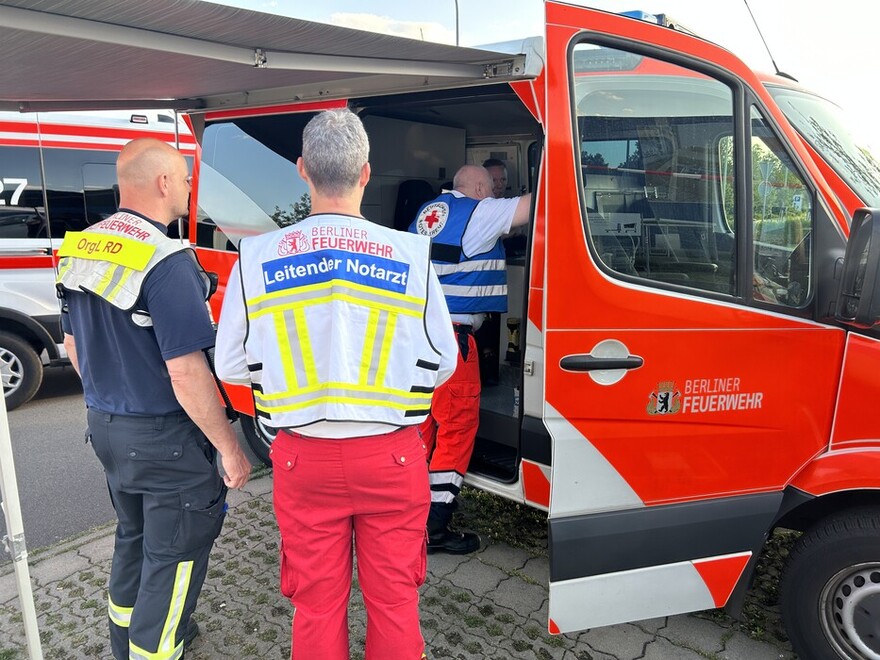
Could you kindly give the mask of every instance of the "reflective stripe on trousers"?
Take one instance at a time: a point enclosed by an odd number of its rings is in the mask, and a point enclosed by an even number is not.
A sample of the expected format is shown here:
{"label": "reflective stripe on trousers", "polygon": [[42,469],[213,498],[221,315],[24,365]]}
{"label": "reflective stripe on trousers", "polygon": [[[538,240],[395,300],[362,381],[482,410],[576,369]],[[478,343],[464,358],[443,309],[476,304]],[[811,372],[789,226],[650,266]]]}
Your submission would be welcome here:
{"label": "reflective stripe on trousers", "polygon": [[112,653],[117,660],[141,659],[166,660],[182,657],[184,633],[206,574],[210,551],[224,519],[226,489],[217,471],[216,452],[195,424],[183,413],[158,417],[132,417],[107,414],[92,409],[88,411],[89,432],[93,448],[104,467],[110,496],[118,518],[113,559],[109,584],[108,612]]}

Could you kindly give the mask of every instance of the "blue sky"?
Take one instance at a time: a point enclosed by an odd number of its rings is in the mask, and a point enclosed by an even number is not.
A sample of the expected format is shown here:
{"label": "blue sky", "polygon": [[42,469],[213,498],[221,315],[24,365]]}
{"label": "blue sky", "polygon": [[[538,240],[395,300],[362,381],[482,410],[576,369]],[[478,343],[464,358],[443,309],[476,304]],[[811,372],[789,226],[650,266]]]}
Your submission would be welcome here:
{"label": "blue sky", "polygon": [[[804,85],[840,104],[851,116],[857,128],[880,152],[880,121],[876,120],[880,99],[880,77],[877,72],[876,34],[880,23],[880,2],[873,0],[837,0],[832,4],[824,0],[747,0],[780,69],[796,77]],[[454,44],[456,0],[323,0],[315,3],[298,0],[214,0],[224,4],[317,21]],[[698,34],[728,48],[756,70],[773,71],[772,64],[754,26],[744,0],[595,0],[572,2],[610,11],[640,10],[668,14]],[[543,27],[543,0],[458,0],[460,45],[477,45],[541,34]]]}

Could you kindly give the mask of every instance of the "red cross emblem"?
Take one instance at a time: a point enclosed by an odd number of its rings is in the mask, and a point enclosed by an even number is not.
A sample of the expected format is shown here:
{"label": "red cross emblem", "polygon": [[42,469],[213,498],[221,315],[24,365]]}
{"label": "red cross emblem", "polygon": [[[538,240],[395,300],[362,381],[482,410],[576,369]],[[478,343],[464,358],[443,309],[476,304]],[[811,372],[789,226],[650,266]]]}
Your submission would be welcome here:
{"label": "red cross emblem", "polygon": [[430,204],[423,208],[418,217],[417,223],[417,229],[418,233],[426,236],[433,237],[440,233],[445,225],[449,214],[449,206],[444,202],[436,202]]}

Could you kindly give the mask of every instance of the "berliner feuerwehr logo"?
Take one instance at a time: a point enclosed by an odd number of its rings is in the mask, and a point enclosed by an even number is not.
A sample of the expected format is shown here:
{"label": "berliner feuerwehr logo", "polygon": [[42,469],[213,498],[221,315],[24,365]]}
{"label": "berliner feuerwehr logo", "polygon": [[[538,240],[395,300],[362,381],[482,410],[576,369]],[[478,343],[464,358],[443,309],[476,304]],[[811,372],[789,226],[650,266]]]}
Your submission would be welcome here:
{"label": "berliner feuerwehr logo", "polygon": [[285,256],[297,254],[301,252],[308,251],[311,247],[311,243],[308,237],[300,229],[285,233],[278,245],[278,255]]}
{"label": "berliner feuerwehr logo", "polygon": [[681,408],[681,392],[676,386],[674,381],[664,381],[659,383],[656,390],[650,393],[646,410],[649,415],[661,415],[674,414],[678,413]]}

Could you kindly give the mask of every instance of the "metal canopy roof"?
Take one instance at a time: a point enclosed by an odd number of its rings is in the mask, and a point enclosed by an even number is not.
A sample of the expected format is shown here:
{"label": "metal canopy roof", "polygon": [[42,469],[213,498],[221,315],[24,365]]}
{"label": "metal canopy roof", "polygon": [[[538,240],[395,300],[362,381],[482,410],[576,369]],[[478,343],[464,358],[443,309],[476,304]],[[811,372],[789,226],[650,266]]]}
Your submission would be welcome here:
{"label": "metal canopy roof", "polygon": [[0,110],[34,111],[39,110],[150,107],[186,109],[240,107],[292,101],[347,97],[363,93],[378,94],[412,89],[439,88],[525,77],[524,57],[400,38],[224,6],[197,0],[0,0]]}

